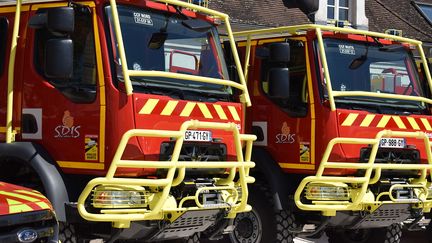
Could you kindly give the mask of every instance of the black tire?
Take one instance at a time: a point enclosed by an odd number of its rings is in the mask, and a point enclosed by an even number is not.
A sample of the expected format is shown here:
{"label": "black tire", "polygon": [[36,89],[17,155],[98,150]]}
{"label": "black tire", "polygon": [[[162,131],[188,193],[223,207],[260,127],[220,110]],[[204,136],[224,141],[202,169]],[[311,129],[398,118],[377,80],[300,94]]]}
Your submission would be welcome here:
{"label": "black tire", "polygon": [[75,229],[73,225],[65,222],[59,222],[59,239],[61,243],[78,243],[78,242]]}
{"label": "black tire", "polygon": [[349,230],[328,230],[326,233],[328,237],[328,243],[364,243],[368,242],[381,243],[399,243],[401,239],[402,233],[402,228],[401,224],[393,224],[388,227],[384,228],[373,228],[369,229]]}
{"label": "black tire", "polygon": [[273,198],[269,188],[262,184],[254,183],[256,184],[250,186],[250,190],[248,203],[253,207],[252,211],[250,212],[239,214],[234,220],[235,229],[229,236],[230,241],[233,243],[240,243],[244,242],[253,243],[263,243],[272,242],[289,243],[293,242],[293,234],[289,232],[288,228],[295,228],[294,215],[288,210],[279,210],[275,209]]}

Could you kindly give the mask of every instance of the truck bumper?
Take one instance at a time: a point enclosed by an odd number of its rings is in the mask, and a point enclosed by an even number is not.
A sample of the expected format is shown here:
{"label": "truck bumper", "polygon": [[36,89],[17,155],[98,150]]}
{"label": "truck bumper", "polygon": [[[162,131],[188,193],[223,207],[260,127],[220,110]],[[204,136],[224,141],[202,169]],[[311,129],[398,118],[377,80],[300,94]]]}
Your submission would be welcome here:
{"label": "truck bumper", "polygon": [[[234,123],[225,123],[203,122],[193,120],[183,123],[179,131],[137,130],[129,130],[122,139],[106,176],[102,178],[96,178],[90,181],[78,199],[78,211],[83,218],[90,221],[105,222],[112,222],[115,228],[129,228],[132,222],[152,220],[160,220],[172,225],[182,219],[187,219],[191,213],[198,214],[200,210],[211,218],[214,212],[223,212],[223,218],[234,218],[237,213],[248,211],[252,208],[247,204],[248,191],[247,184],[254,182],[254,178],[249,176],[249,171],[255,164],[250,161],[252,144],[256,137],[252,135],[239,134],[237,127]],[[198,161],[179,162],[178,158],[182,147],[186,129],[219,129],[232,132],[237,156],[237,161],[202,162]],[[161,137],[175,139],[175,143],[171,161],[151,161],[121,160],[122,156],[128,142],[133,137]],[[208,178],[212,183],[196,184],[196,192],[180,198],[173,197],[172,192],[177,189],[181,190],[188,168],[199,169],[223,169],[229,173],[223,178]],[[115,178],[116,170],[120,168],[154,168],[167,170],[166,177],[153,179],[145,178]],[[186,228],[194,228],[193,224],[186,222]],[[244,157],[242,143],[246,143]],[[168,227],[162,234],[167,234]],[[205,230],[201,226],[197,230]]]}
{"label": "truck bumper", "polygon": [[[294,198],[296,204],[299,209],[309,211],[321,211],[324,216],[339,216],[344,215],[349,218],[342,220],[338,224],[348,223],[353,227],[381,227],[400,222],[420,215],[424,212],[430,212],[432,204],[431,182],[426,177],[431,175],[432,165],[431,147],[428,136],[422,132],[400,132],[385,130],[378,133],[374,139],[343,138],[336,138],[331,140],[324,155],[316,176],[310,176],[303,179],[296,192]],[[381,138],[394,136],[414,138],[423,140],[427,157],[428,164],[406,164],[374,163]],[[361,144],[372,145],[371,153],[366,163],[328,162],[329,156],[335,144]],[[417,171],[413,177],[390,184],[386,189],[378,192],[373,192],[372,187],[380,182],[383,170],[412,171]],[[361,176],[327,176],[323,174],[326,169],[353,169],[365,171]],[[358,212],[363,216],[356,219],[355,214],[349,212]],[[336,217],[333,221],[334,225],[340,217]]]}

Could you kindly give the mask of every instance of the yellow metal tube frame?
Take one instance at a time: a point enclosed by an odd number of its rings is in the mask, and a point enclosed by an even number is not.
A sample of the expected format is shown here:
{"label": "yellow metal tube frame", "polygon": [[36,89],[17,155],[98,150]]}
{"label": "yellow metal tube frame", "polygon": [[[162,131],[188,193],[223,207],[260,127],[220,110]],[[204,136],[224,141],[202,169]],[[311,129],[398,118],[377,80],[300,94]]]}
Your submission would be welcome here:
{"label": "yellow metal tube frame", "polygon": [[10,143],[14,141],[13,120],[13,93],[14,81],[15,63],[16,55],[19,30],[20,21],[21,15],[21,10],[22,0],[16,0],[16,6],[13,29],[12,38],[9,61],[8,70],[8,77],[7,96],[7,100],[6,123],[6,143]]}
{"label": "yellow metal tube frame", "polygon": [[330,31],[340,33],[355,34],[392,40],[416,46],[421,58],[429,86],[432,93],[432,81],[430,71],[428,67],[426,57],[423,50],[421,41],[419,41],[403,37],[381,33],[362,30],[319,25],[309,24],[307,25],[302,25],[255,30],[238,32],[234,33],[234,37],[246,40],[246,51],[244,68],[245,75],[247,78],[250,57],[250,53],[252,42],[251,40],[273,37],[287,37],[304,33],[309,30],[314,30],[317,36],[319,52],[321,60],[330,106],[332,111],[336,111],[336,107],[334,97],[341,96],[363,96],[393,99],[397,99],[418,101],[432,104],[432,100],[427,98],[402,95],[379,93],[370,92],[348,91],[333,91],[325,50],[322,34],[323,31]]}
{"label": "yellow metal tube frame", "polygon": [[[396,188],[416,188],[422,191],[418,195],[418,200],[414,200],[425,212],[430,211],[432,204],[432,199],[428,199],[428,188],[430,184],[427,180],[427,174],[432,172],[432,162],[431,145],[428,136],[422,132],[403,132],[399,131],[383,130],[377,134],[374,139],[346,138],[335,138],[330,141],[324,154],[320,165],[315,176],[309,176],[303,179],[298,188],[294,196],[295,203],[301,210],[316,211],[322,211],[324,215],[332,216],[338,211],[348,211],[346,210],[359,211],[363,210],[369,205],[380,205],[384,203],[406,203],[407,201],[395,199],[390,193]],[[380,139],[384,137],[399,137],[421,139],[424,143],[428,164],[395,164],[375,163],[375,159],[379,148]],[[302,196],[309,183],[340,183],[353,184],[360,189],[358,193],[354,195],[351,200],[329,201],[324,202],[320,201],[314,201],[309,204],[302,203]],[[406,185],[398,184],[392,186],[388,192],[379,194],[373,201],[365,198],[369,185],[376,183],[380,178],[382,170],[416,170],[422,172],[418,178],[411,178],[410,184]],[[329,162],[329,158],[335,144],[359,144],[372,145],[371,152],[367,163],[333,162]],[[344,176],[329,176],[323,175],[326,169],[348,169],[365,170],[364,176],[354,176],[350,177]],[[389,195],[390,201],[382,201],[378,200],[384,195]],[[372,179],[371,176],[374,170],[375,174]]]}
{"label": "yellow metal tube frame", "polygon": [[[233,203],[228,203],[216,206],[218,208],[225,208],[229,207],[228,217],[234,217],[237,213],[247,211],[251,209],[247,202],[248,194],[247,183],[254,183],[254,178],[249,176],[249,170],[256,165],[250,161],[252,145],[257,136],[251,135],[240,134],[236,125],[232,123],[201,122],[196,120],[191,120],[183,123],[179,131],[153,130],[137,129],[131,130],[125,133],[122,138],[106,176],[101,178],[95,178],[89,182],[78,199],[78,210],[82,217],[91,221],[97,221],[114,222],[117,227],[128,227],[131,221],[154,220],[160,220],[164,219],[166,213],[193,210],[200,210],[208,208],[199,203],[198,196],[201,191],[206,189],[211,190],[223,190],[230,194]],[[215,129],[229,131],[233,133],[237,161],[199,162],[180,162],[178,161],[184,140],[185,131],[189,129]],[[152,203],[152,208],[148,209],[139,208],[135,209],[118,209],[102,210],[100,214],[88,212],[85,206],[86,200],[92,192],[93,189],[99,185],[108,186],[126,186],[157,187],[163,188],[161,195],[157,198],[157,202]],[[199,190],[195,196],[188,197],[188,200],[195,200],[197,202],[197,207],[187,208],[166,206],[165,203],[169,196],[171,188],[180,184],[184,179],[186,172],[186,168],[218,168],[229,169],[230,175],[224,179],[216,179],[216,186]],[[170,161],[146,161],[124,160],[121,159],[129,140],[133,137],[154,137],[175,139],[175,143],[173,153]],[[119,167],[124,168],[164,168],[168,170],[166,177],[159,179],[125,178],[116,178],[115,173]],[[246,143],[245,153],[243,157],[242,142]],[[234,180],[238,171],[238,181]],[[177,177],[174,176],[177,170]],[[242,193],[237,193],[238,189]]]}
{"label": "yellow metal tube frame", "polygon": [[181,79],[196,82],[201,82],[215,84],[224,85],[236,88],[242,91],[241,101],[247,106],[251,105],[250,99],[241,65],[229,20],[229,16],[220,12],[206,8],[205,4],[202,6],[194,4],[177,0],[155,0],[157,1],[189,9],[219,18],[224,22],[225,26],[232,50],[233,57],[238,70],[238,73],[240,84],[233,81],[191,75],[159,71],[136,71],[128,69],[127,58],[125,52],[120,23],[118,15],[116,1],[114,0],[110,0],[110,3],[112,11],[113,21],[116,37],[118,44],[118,50],[122,65],[122,70],[127,94],[131,95],[133,91],[132,83],[129,76],[137,76],[141,77],[148,76],[155,76],[160,77]]}

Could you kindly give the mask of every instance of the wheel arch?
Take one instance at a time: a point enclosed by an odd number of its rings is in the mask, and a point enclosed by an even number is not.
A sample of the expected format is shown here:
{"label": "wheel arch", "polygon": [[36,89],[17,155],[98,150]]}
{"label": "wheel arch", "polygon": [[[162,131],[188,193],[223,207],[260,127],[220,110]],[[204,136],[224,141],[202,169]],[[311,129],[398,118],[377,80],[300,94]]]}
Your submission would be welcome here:
{"label": "wheel arch", "polygon": [[33,169],[41,181],[47,197],[49,199],[55,210],[58,221],[66,221],[65,204],[69,202],[69,198],[65,184],[60,171],[58,170],[54,161],[42,146],[31,142],[15,142],[10,144],[4,143],[0,143],[0,157],[5,158],[18,159]]}
{"label": "wheel arch", "polygon": [[290,197],[296,188],[296,183],[289,179],[289,176],[285,173],[284,173],[280,167],[276,162],[268,151],[265,148],[256,146],[253,148],[252,159],[256,164],[255,168],[250,173],[258,180],[262,180],[264,179],[272,191],[276,208],[280,210],[284,209],[288,209],[292,208],[293,204],[292,200]]}

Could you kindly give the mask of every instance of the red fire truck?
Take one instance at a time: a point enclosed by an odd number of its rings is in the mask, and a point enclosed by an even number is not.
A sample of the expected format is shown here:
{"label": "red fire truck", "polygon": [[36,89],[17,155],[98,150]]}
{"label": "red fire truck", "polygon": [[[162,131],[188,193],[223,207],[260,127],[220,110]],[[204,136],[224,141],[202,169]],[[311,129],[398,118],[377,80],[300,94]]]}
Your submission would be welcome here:
{"label": "red fire truck", "polygon": [[[183,1],[172,0],[150,1],[104,1],[47,1],[31,0],[23,3],[19,0],[0,2],[0,98],[0,123],[5,125],[0,128],[0,179],[38,189],[50,199],[59,218],[62,242],[75,242],[76,238],[102,237],[114,241],[118,239],[140,239],[150,241],[187,237],[202,232],[201,236],[214,238],[227,228],[229,222],[237,213],[249,210],[247,183],[253,182],[253,178],[248,176],[249,170],[255,164],[250,161],[252,142],[255,136],[242,134],[244,109],[250,102],[241,68],[238,64],[239,82],[229,81],[216,26],[223,22],[233,47],[235,46],[227,15],[208,9],[206,1]],[[233,58],[240,64],[234,48]]]}
{"label": "red fire truck", "polygon": [[411,230],[417,229],[421,223],[425,223],[424,214],[430,211],[432,195],[430,172],[432,160],[429,139],[432,133],[431,100],[431,80],[428,67],[423,65],[426,80],[421,80],[415,64],[414,52],[426,61],[420,41],[379,33],[338,27],[314,25],[301,25],[235,33],[245,61],[248,86],[254,106],[248,111],[247,130],[257,135],[252,158],[257,165],[251,172],[257,182],[250,187],[249,203],[254,207],[252,212],[239,215],[235,220],[236,229],[230,236],[232,242],[292,242],[294,235],[317,237],[326,232],[330,242],[400,242],[402,225]]}
{"label": "red fire truck", "polygon": [[58,243],[58,226],[53,209],[47,198],[37,191],[7,183],[0,182],[0,242],[24,242],[28,243],[37,242]]}

